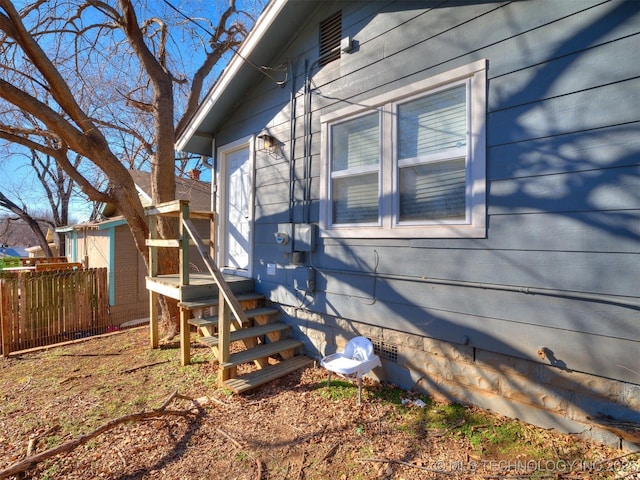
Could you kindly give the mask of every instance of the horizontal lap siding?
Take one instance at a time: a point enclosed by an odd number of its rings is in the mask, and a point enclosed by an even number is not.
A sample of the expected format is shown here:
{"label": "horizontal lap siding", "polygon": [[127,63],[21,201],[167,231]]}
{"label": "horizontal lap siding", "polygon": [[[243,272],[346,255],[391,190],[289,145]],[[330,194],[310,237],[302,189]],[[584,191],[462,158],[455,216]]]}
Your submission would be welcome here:
{"label": "horizontal lap siding", "polygon": [[[637,289],[640,284],[640,271],[635,260],[638,253],[621,254],[607,254],[590,252],[517,250],[496,250],[420,249],[404,250],[404,254],[410,257],[411,261],[402,263],[402,269],[397,268],[400,261],[397,255],[398,248],[367,247],[350,249],[326,247],[323,252],[323,261],[316,261],[316,266],[331,269],[363,271],[384,275],[397,273],[411,277],[421,277],[522,287],[557,289],[575,292],[585,292],[603,295],[637,296]],[[610,277],[610,272],[619,272],[624,275],[620,280]]]}
{"label": "horizontal lap siding", "polygon": [[[601,128],[606,126],[637,122],[640,103],[637,93],[640,89],[640,78],[634,78],[583,91],[542,100],[534,103],[520,105],[489,113],[489,126],[487,139],[489,147],[500,144],[517,142]],[[640,44],[640,39],[635,43]]]}
{"label": "horizontal lap siding", "polygon": [[[316,280],[326,295],[331,297],[344,296],[354,302],[354,308],[377,305],[393,312],[398,321],[413,325],[416,330],[429,336],[440,338],[448,328],[453,328],[457,322],[455,315],[476,318],[471,324],[466,320],[459,323],[458,328],[471,328],[477,331],[492,331],[487,323],[490,319],[499,320],[504,328],[512,321],[517,330],[524,325],[559,330],[564,330],[640,342],[640,333],[637,327],[637,313],[623,305],[615,306],[594,302],[577,302],[572,299],[522,292],[495,290],[478,286],[461,288],[455,285],[444,285],[434,281],[409,280],[389,278],[382,274],[376,277],[326,271]],[[346,317],[349,301],[332,301],[333,314]],[[446,335],[447,340],[462,343],[463,335],[453,337]],[[388,317],[383,316],[374,323],[388,326]],[[473,339],[471,330],[466,330],[466,335]],[[512,344],[514,340],[506,340],[504,344]],[[518,348],[516,342],[512,348]]]}
{"label": "horizontal lap siding", "polygon": [[635,122],[626,125],[610,126],[592,130],[563,134],[526,141],[493,146],[488,150],[488,177],[494,182],[498,180],[604,169],[619,166],[637,165],[640,148],[640,122]]}
{"label": "horizontal lap siding", "polygon": [[491,181],[489,194],[490,198],[489,214],[544,212],[566,212],[640,209],[640,165],[586,171],[535,176]]}
{"label": "horizontal lap siding", "polygon": [[[505,284],[554,289],[588,295],[608,294],[612,303],[520,294],[491,293],[493,312],[482,303],[475,310],[495,332],[492,342],[496,351],[535,343],[550,348],[567,368],[637,382],[638,365],[640,273],[640,94],[640,67],[639,6],[633,2],[612,2],[590,8],[558,22],[559,28],[550,31],[550,25],[521,37],[531,46],[531,34],[544,33],[530,56],[532,65],[522,64],[523,56],[509,55],[507,62],[490,62],[489,77],[488,133],[487,137],[489,234],[487,255],[474,255],[472,272],[483,265],[492,272],[485,277],[492,284],[498,276]],[[539,56],[546,51],[548,62]],[[536,353],[530,347],[526,357]]]}
{"label": "horizontal lap siding", "polygon": [[[270,294],[272,300],[291,305],[307,305],[309,310],[453,342],[523,358],[536,360],[539,347],[547,347],[567,368],[637,383],[639,335],[637,300],[640,294],[640,3],[620,1],[540,0],[521,2],[472,2],[464,7],[453,1],[432,9],[441,2],[349,2],[342,4],[344,34],[354,38],[354,51],[313,74],[312,121],[312,221],[318,220],[320,115],[485,57],[488,61],[487,198],[488,226],[486,239],[320,240],[316,251],[304,262],[317,268],[314,297],[292,290],[295,267],[273,239],[278,223],[289,222],[289,84],[283,89],[263,80],[236,113],[221,138],[259,131],[265,124],[284,144],[280,158],[258,153],[256,171],[255,273],[259,288]],[[273,64],[294,59],[297,120],[294,165],[297,179],[303,179],[302,79],[305,61],[315,61],[318,22],[340,6],[331,2]],[[294,192],[294,219],[301,220],[302,189],[299,181]],[[527,288],[557,290],[559,295],[527,292]],[[590,301],[571,298],[571,294],[603,296]],[[267,275],[267,264],[276,263],[276,275]],[[462,285],[423,282],[420,277]]]}

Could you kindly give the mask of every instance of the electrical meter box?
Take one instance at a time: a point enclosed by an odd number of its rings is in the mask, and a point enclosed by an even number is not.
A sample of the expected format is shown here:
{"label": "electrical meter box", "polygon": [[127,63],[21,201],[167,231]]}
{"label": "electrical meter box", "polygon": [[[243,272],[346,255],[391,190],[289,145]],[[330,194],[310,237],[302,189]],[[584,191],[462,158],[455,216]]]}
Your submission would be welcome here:
{"label": "electrical meter box", "polygon": [[294,233],[293,250],[297,252],[311,252],[315,251],[316,244],[317,228],[315,224],[294,224]]}
{"label": "electrical meter box", "polygon": [[278,224],[278,229],[275,235],[275,240],[277,244],[281,246],[285,253],[289,253],[293,252],[294,241],[293,236],[293,224],[289,223],[284,224]]}

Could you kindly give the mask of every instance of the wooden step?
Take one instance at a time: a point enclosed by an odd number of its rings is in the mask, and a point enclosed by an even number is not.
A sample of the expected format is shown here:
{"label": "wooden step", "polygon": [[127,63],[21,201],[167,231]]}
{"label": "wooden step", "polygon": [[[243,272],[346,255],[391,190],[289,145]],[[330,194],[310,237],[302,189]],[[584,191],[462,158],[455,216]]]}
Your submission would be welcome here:
{"label": "wooden step", "polygon": [[289,338],[275,342],[264,344],[239,352],[231,354],[229,362],[221,363],[220,368],[230,368],[245,363],[247,363],[264,358],[270,357],[282,352],[295,349],[303,346],[303,342]]}
{"label": "wooden step", "polygon": [[[203,298],[187,301],[182,301],[178,303],[179,307],[186,310],[193,310],[197,309],[210,307],[217,306],[219,302],[219,296],[209,297]],[[241,303],[244,301],[253,300],[259,300],[264,298],[264,295],[252,292],[254,293],[240,293],[235,295],[238,301]]]}
{"label": "wooden step", "polygon": [[276,315],[280,313],[279,309],[275,307],[259,307],[257,308],[245,310],[245,315],[249,318],[254,318],[260,316],[271,316]]}
{"label": "wooden step", "polygon": [[[287,330],[285,329],[291,328],[287,324],[280,322],[275,322],[254,327],[233,331],[230,334],[230,342],[239,341],[251,338],[256,338],[267,334]],[[198,339],[200,343],[202,343],[212,347],[218,346],[218,336],[211,336],[209,337],[202,337]]]}
{"label": "wooden step", "polygon": [[[250,309],[244,311],[247,318],[254,318],[260,316],[269,316],[278,314],[280,312],[277,308],[273,307],[258,307],[260,308]],[[208,317],[196,318],[192,318],[188,320],[188,323],[197,327],[217,326],[218,318],[217,316],[206,316]]]}
{"label": "wooden step", "polygon": [[284,376],[306,366],[312,363],[314,360],[301,354],[288,360],[285,360],[278,363],[232,379],[226,380],[224,386],[236,393],[242,393]]}
{"label": "wooden step", "polygon": [[218,320],[218,316],[205,316],[207,317],[196,318],[192,318],[188,319],[188,324],[201,328],[213,326],[217,326]]}

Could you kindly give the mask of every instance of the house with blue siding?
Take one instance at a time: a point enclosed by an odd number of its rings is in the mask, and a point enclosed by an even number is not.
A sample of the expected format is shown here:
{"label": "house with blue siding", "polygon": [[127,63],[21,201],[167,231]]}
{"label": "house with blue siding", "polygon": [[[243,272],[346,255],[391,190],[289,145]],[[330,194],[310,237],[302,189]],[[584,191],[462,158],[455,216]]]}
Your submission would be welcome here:
{"label": "house with blue siding", "polygon": [[270,1],[246,40],[178,139],[176,149],[211,157],[214,168],[214,201],[217,219],[216,261],[225,274],[253,278],[257,290],[279,306],[309,355],[316,358],[341,350],[353,335],[370,337],[383,365],[372,372],[376,378],[441,399],[473,404],[538,425],[570,432],[586,432],[610,444],[639,443],[640,405],[640,2],[627,0],[421,1]]}

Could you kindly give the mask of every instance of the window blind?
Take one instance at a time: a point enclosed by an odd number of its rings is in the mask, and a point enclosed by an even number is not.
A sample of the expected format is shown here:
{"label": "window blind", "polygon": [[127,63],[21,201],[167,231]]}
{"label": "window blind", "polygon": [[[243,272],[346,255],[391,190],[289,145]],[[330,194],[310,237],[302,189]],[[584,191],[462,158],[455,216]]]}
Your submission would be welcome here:
{"label": "window blind", "polygon": [[465,209],[466,197],[465,186],[466,180],[465,161],[464,157],[452,160],[416,165],[400,169],[399,221],[419,221],[453,219],[457,220],[465,218]]}
{"label": "window blind", "polygon": [[332,169],[332,223],[364,223],[377,222],[379,213],[379,182],[380,148],[379,116],[376,112],[332,126]]}
{"label": "window blind", "polygon": [[365,166],[378,165],[380,161],[379,115],[375,113],[332,126],[332,172],[347,170]]}
{"label": "window blind", "polygon": [[378,207],[379,203],[378,196],[378,173],[370,174],[338,178],[332,182],[333,192],[333,206],[332,223],[348,224],[351,223],[373,223],[378,221]]}
{"label": "window blind", "polygon": [[433,94],[398,106],[398,159],[403,159],[420,157],[450,149],[465,147],[467,140],[466,93],[466,85],[461,85],[454,88]]}

